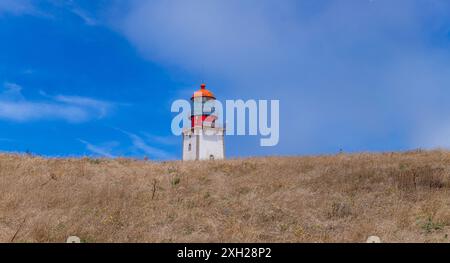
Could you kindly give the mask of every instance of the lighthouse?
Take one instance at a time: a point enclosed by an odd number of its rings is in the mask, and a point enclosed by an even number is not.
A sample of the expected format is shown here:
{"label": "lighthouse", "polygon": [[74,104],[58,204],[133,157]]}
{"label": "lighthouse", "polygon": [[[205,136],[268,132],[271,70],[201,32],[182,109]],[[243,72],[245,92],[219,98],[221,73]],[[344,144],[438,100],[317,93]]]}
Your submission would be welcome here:
{"label": "lighthouse", "polygon": [[217,122],[218,118],[217,113],[214,112],[214,107],[210,105],[214,105],[216,99],[213,93],[206,88],[206,84],[201,84],[201,88],[192,95],[191,100],[191,117],[190,115],[191,125],[189,128],[183,130],[183,161],[196,160],[219,160],[225,158],[224,133],[224,128],[219,126]]}

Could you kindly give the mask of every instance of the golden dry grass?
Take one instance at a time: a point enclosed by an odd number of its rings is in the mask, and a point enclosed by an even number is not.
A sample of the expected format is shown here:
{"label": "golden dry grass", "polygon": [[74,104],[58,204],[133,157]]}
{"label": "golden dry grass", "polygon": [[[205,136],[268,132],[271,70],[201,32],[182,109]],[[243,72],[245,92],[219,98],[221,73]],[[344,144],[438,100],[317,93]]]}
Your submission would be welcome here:
{"label": "golden dry grass", "polygon": [[365,154],[306,157],[282,157],[200,162],[173,162],[157,163],[124,159],[109,160],[97,159],[48,159],[30,156],[0,155],[0,242],[64,242],[69,235],[77,235],[85,242],[364,242],[369,235],[379,235],[383,242],[448,242],[450,227],[450,153],[444,151],[422,152]]}

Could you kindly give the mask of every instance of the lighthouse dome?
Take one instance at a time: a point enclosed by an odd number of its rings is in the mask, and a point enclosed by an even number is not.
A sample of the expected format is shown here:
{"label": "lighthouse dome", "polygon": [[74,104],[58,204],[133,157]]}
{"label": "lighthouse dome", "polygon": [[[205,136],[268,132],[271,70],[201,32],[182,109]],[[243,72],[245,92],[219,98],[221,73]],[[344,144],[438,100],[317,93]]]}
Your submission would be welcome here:
{"label": "lighthouse dome", "polygon": [[201,89],[195,92],[194,93],[191,99],[193,100],[195,98],[203,97],[215,99],[215,98],[214,94],[210,91],[206,89],[206,84],[201,84]]}

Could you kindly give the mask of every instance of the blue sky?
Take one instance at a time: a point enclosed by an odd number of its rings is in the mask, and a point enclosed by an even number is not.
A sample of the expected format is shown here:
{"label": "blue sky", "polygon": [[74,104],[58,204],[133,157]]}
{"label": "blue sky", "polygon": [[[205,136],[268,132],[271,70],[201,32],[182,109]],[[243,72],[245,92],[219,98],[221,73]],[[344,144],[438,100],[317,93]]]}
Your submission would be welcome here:
{"label": "blue sky", "polygon": [[280,144],[275,147],[259,147],[259,136],[226,137],[227,156],[333,154],[342,149],[347,152],[404,150],[418,148],[450,147],[450,40],[450,2],[443,0],[389,0],[241,1],[234,0],[220,1],[194,0],[190,1],[136,0],[63,1],[59,0],[0,0],[0,151],[21,152],[27,151],[48,156],[116,156],[147,157],[160,160],[181,158],[181,139],[171,135],[170,124],[174,114],[170,112],[171,101],[188,97],[204,80],[219,99],[280,99]]}

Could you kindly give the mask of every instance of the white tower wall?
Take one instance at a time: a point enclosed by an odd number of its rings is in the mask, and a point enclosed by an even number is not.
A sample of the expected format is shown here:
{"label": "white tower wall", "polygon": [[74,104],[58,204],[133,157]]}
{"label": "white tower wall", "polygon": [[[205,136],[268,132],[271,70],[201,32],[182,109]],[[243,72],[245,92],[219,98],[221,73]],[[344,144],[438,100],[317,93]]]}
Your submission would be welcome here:
{"label": "white tower wall", "polygon": [[223,132],[212,134],[207,134],[207,132],[204,132],[203,134],[199,136],[199,146],[200,144],[199,153],[199,160],[219,160],[224,159],[224,139]]}
{"label": "white tower wall", "polygon": [[199,128],[190,129],[183,131],[183,161],[196,160],[218,160],[225,159],[224,136],[224,130],[220,128],[198,127]]}
{"label": "white tower wall", "polygon": [[185,131],[187,132],[183,132],[183,160],[196,160],[197,158],[197,153],[198,137],[191,132],[192,131]]}

